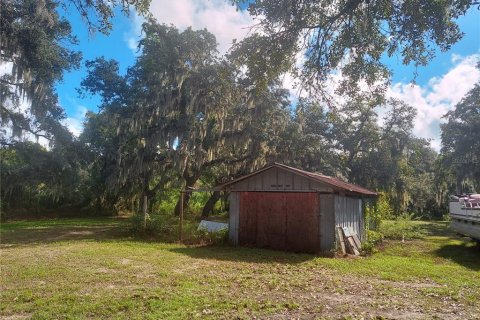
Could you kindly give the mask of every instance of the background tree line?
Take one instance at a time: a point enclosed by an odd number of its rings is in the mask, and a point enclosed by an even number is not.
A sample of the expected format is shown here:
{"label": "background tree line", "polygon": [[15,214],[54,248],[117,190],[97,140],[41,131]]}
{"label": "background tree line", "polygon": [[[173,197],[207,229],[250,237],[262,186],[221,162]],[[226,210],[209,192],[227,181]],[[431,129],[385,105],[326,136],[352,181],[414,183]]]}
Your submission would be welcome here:
{"label": "background tree line", "polygon": [[[57,8],[66,3],[52,0],[36,1],[2,1],[1,30],[2,62],[12,65],[12,72],[1,75],[1,185],[2,215],[43,214],[49,212],[95,213],[140,212],[145,200],[149,212],[179,213],[179,190],[185,188],[207,189],[260,168],[273,161],[338,177],[383,193],[392,207],[394,216],[409,211],[420,217],[438,219],[445,213],[448,194],[478,190],[480,182],[479,160],[480,148],[480,83],[446,116],[447,121],[442,127],[442,150],[439,154],[430,148],[430,142],[412,135],[415,108],[400,101],[385,98],[384,90],[389,80],[389,72],[379,59],[382,52],[401,52],[405,63],[426,64],[431,57],[427,43],[431,41],[446,50],[462,36],[453,20],[468,9],[470,2],[445,2],[446,9],[431,1],[425,1],[426,10],[419,12],[405,4],[400,7],[390,2],[340,1],[329,16],[312,14],[322,10],[323,1],[257,1],[249,6],[250,13],[262,17],[262,33],[255,33],[234,46],[227,56],[218,55],[215,37],[206,30],[178,29],[158,23],[147,15],[148,1],[115,1],[113,7],[103,2],[73,1],[93,32],[107,32],[111,28],[110,19],[116,5],[126,12],[132,7],[146,15],[138,58],[125,74],[120,74],[118,62],[101,57],[85,63],[88,69],[80,89],[81,93],[101,96],[100,111],[87,113],[82,134],[75,138],[60,122],[65,117],[53,87],[66,71],[79,66],[81,53],[70,50],[65,40],[76,43],[68,21],[58,15]],[[210,191],[202,196],[188,194],[183,205],[192,207],[197,215],[207,216],[222,210],[218,202],[227,195]],[[298,74],[309,94],[293,102],[278,78],[286,71]],[[329,72],[341,68],[343,79],[332,96],[327,89]],[[306,61],[300,69],[292,58],[305,49]],[[49,147],[43,147],[34,141],[34,137],[48,139]],[[385,34],[380,22],[388,23],[390,34]],[[360,90],[359,83],[368,84],[372,90]],[[410,24],[423,27],[414,29],[401,17],[410,17]],[[26,112],[22,102],[26,97],[29,103]],[[413,42],[417,51],[406,50]],[[396,36],[399,42],[384,40]]]}

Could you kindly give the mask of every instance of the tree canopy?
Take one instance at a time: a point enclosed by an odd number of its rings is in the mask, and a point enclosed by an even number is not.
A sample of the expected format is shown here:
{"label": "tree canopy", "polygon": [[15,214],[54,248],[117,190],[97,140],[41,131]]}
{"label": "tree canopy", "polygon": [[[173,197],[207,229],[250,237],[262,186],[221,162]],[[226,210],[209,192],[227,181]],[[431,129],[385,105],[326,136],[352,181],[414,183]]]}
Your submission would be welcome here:
{"label": "tree canopy", "polygon": [[[444,164],[454,171],[458,188],[457,192],[470,192],[480,187],[480,81],[467,94],[454,108],[445,115],[447,122],[441,126],[442,132],[442,153]],[[467,183],[467,188],[462,188],[463,183]]]}
{"label": "tree canopy", "polygon": [[2,2],[0,18],[0,47],[1,63],[7,70],[0,75],[0,121],[3,129],[0,133],[0,140],[5,143],[20,136],[23,132],[27,132],[38,138],[39,136],[52,140],[58,130],[64,131],[59,123],[65,116],[63,108],[58,105],[58,99],[53,85],[62,79],[64,72],[80,67],[81,53],[71,48],[78,43],[78,39],[73,35],[69,21],[57,13],[60,6],[67,10],[71,4],[80,14],[92,32],[99,31],[107,34],[111,27],[111,20],[115,8],[120,6],[126,14],[131,8],[135,8],[141,13],[146,13],[150,0],[141,0],[129,1],[124,0],[106,1],[101,0],[97,1],[75,0],[70,2],[57,0],[8,0]]}
{"label": "tree canopy", "polygon": [[232,58],[240,64],[247,66],[249,75],[263,84],[283,73],[290,72],[298,76],[301,81],[301,86],[311,88],[311,93],[326,98],[331,83],[327,81],[333,72],[341,72],[342,81],[337,90],[341,95],[354,96],[359,92],[359,87],[363,84],[376,88],[374,94],[381,95],[388,84],[391,71],[385,63],[385,57],[398,56],[404,64],[412,64],[416,67],[426,65],[435,55],[437,48],[445,52],[463,36],[455,19],[463,15],[474,4],[469,0],[455,1],[451,0],[401,1],[340,0],[336,1],[318,0],[297,1],[293,0],[262,0],[258,1],[232,0],[238,5],[247,6],[250,14],[258,20],[250,36],[235,44],[231,51]]}
{"label": "tree canopy", "polygon": [[[438,218],[442,216],[448,193],[478,189],[480,83],[476,85],[448,115],[442,127],[442,149],[440,155],[430,147],[430,142],[413,135],[416,107],[382,96],[390,72],[382,62],[386,55],[400,54],[404,62],[423,66],[433,55],[437,46],[445,51],[462,36],[454,20],[470,7],[470,1],[425,1],[421,3],[376,1],[255,1],[248,4],[249,11],[260,19],[255,32],[234,46],[227,56],[218,54],[215,36],[206,30],[178,29],[174,26],[161,24],[147,14],[148,1],[100,1],[19,0],[5,2],[0,19],[2,62],[12,68],[0,77],[2,131],[0,135],[1,189],[2,208],[12,212],[63,208],[67,207],[96,212],[139,212],[143,203],[148,211],[173,215],[180,210],[180,189],[207,189],[258,169],[271,162],[277,162],[337,177],[383,193],[382,201],[390,206],[394,216],[410,211],[421,217]],[[91,31],[109,33],[115,6],[126,12],[131,6],[146,15],[136,60],[124,74],[120,72],[119,62],[101,57],[85,62],[87,71],[80,88],[81,94],[100,96],[99,112],[88,112],[80,138],[74,137],[61,123],[64,113],[53,87],[65,72],[79,66],[82,56],[70,46],[77,43],[67,19],[58,14],[58,7],[70,5],[82,15]],[[184,206],[195,205],[196,214],[206,216],[222,209],[216,203],[228,195],[212,190],[202,198],[186,194]],[[310,93],[291,101],[289,91],[283,88],[280,75],[289,71],[299,76]],[[328,79],[335,72],[342,74],[336,92],[341,98],[334,103],[326,96]],[[23,132],[50,140],[48,148],[19,137]],[[376,87],[374,91],[361,90],[365,84]]]}

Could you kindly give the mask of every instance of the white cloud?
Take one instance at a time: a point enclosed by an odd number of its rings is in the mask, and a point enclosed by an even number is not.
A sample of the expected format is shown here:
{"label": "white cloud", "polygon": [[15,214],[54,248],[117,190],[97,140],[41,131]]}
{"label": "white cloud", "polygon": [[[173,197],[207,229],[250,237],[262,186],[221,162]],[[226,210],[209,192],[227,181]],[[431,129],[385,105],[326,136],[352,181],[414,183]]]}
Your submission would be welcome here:
{"label": "white cloud", "polygon": [[[455,54],[451,54],[451,60],[452,66],[450,70],[441,76],[433,77],[423,86],[415,84],[398,82],[387,88],[387,97],[399,99],[412,106],[416,109],[417,115],[414,121],[413,134],[419,137],[429,139],[432,148],[438,151],[441,149],[440,124],[444,122],[443,116],[449,111],[453,109],[474,86],[480,79],[480,72],[476,66],[480,59],[480,54],[475,54],[465,57]],[[340,96],[335,93],[343,79],[342,72],[338,71],[331,74],[329,79],[325,88],[325,93],[335,105],[340,106],[346,103],[346,99]],[[383,125],[385,113],[388,111],[382,107],[376,110],[379,116],[378,121],[379,125]],[[362,82],[359,85],[359,90],[364,91],[372,90],[366,83]],[[292,81],[287,77],[287,81],[283,81],[288,84]],[[381,85],[380,81],[374,85]],[[293,88],[290,84],[288,88]]]}
{"label": "white cloud", "polygon": [[[150,11],[155,18],[161,23],[172,24],[181,30],[191,26],[194,30],[206,29],[215,35],[219,45],[218,49],[221,54],[226,53],[230,47],[233,39],[240,40],[244,38],[248,33],[253,22],[253,18],[245,11],[238,10],[227,1],[223,0],[152,0],[150,7]],[[142,19],[134,15],[132,26],[132,31],[124,37],[128,45],[136,51],[136,45],[140,35]]]}
{"label": "white cloud", "polygon": [[124,40],[126,43],[128,48],[132,51],[134,55],[138,55],[138,43],[141,38],[142,29],[142,25],[144,21],[145,21],[143,17],[139,16],[135,11],[131,11],[130,13],[131,27],[130,31],[124,33]]}
{"label": "white cloud", "polygon": [[76,108],[75,113],[73,116],[65,118],[66,119],[62,120],[62,124],[67,127],[70,132],[75,136],[77,137],[82,133],[83,129],[83,123],[85,119],[85,114],[86,114],[88,110],[85,106],[81,105],[76,105]]}
{"label": "white cloud", "polygon": [[433,77],[425,86],[421,86],[414,84],[396,83],[389,89],[387,94],[391,97],[400,99],[414,107],[417,111],[417,116],[415,120],[413,133],[418,136],[423,138],[432,139],[431,146],[438,151],[441,147],[440,134],[440,124],[444,121],[442,118],[448,111],[453,109],[455,106],[480,79],[480,71],[475,67],[480,58],[480,54],[476,54],[464,57],[452,53],[451,61],[454,65],[447,73],[440,77]]}

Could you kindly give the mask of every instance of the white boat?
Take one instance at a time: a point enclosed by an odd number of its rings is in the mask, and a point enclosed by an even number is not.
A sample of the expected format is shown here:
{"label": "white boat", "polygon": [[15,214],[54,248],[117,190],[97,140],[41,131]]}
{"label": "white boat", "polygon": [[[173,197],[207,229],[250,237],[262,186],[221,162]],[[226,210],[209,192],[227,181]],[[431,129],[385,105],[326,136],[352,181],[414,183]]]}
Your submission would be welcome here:
{"label": "white boat", "polygon": [[451,219],[450,228],[460,234],[470,237],[480,243],[480,194],[472,194],[466,196],[456,197],[452,197],[449,204],[449,211]]}

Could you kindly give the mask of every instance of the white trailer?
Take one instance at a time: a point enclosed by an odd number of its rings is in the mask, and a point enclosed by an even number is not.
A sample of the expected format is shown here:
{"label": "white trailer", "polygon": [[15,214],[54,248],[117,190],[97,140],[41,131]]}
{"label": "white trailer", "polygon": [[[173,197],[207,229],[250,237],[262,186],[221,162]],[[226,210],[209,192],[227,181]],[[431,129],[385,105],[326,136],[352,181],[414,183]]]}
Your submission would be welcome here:
{"label": "white trailer", "polygon": [[449,211],[451,219],[451,223],[450,225],[451,229],[460,234],[470,237],[480,243],[480,195],[471,195],[469,196],[462,197],[450,201],[449,206]]}

